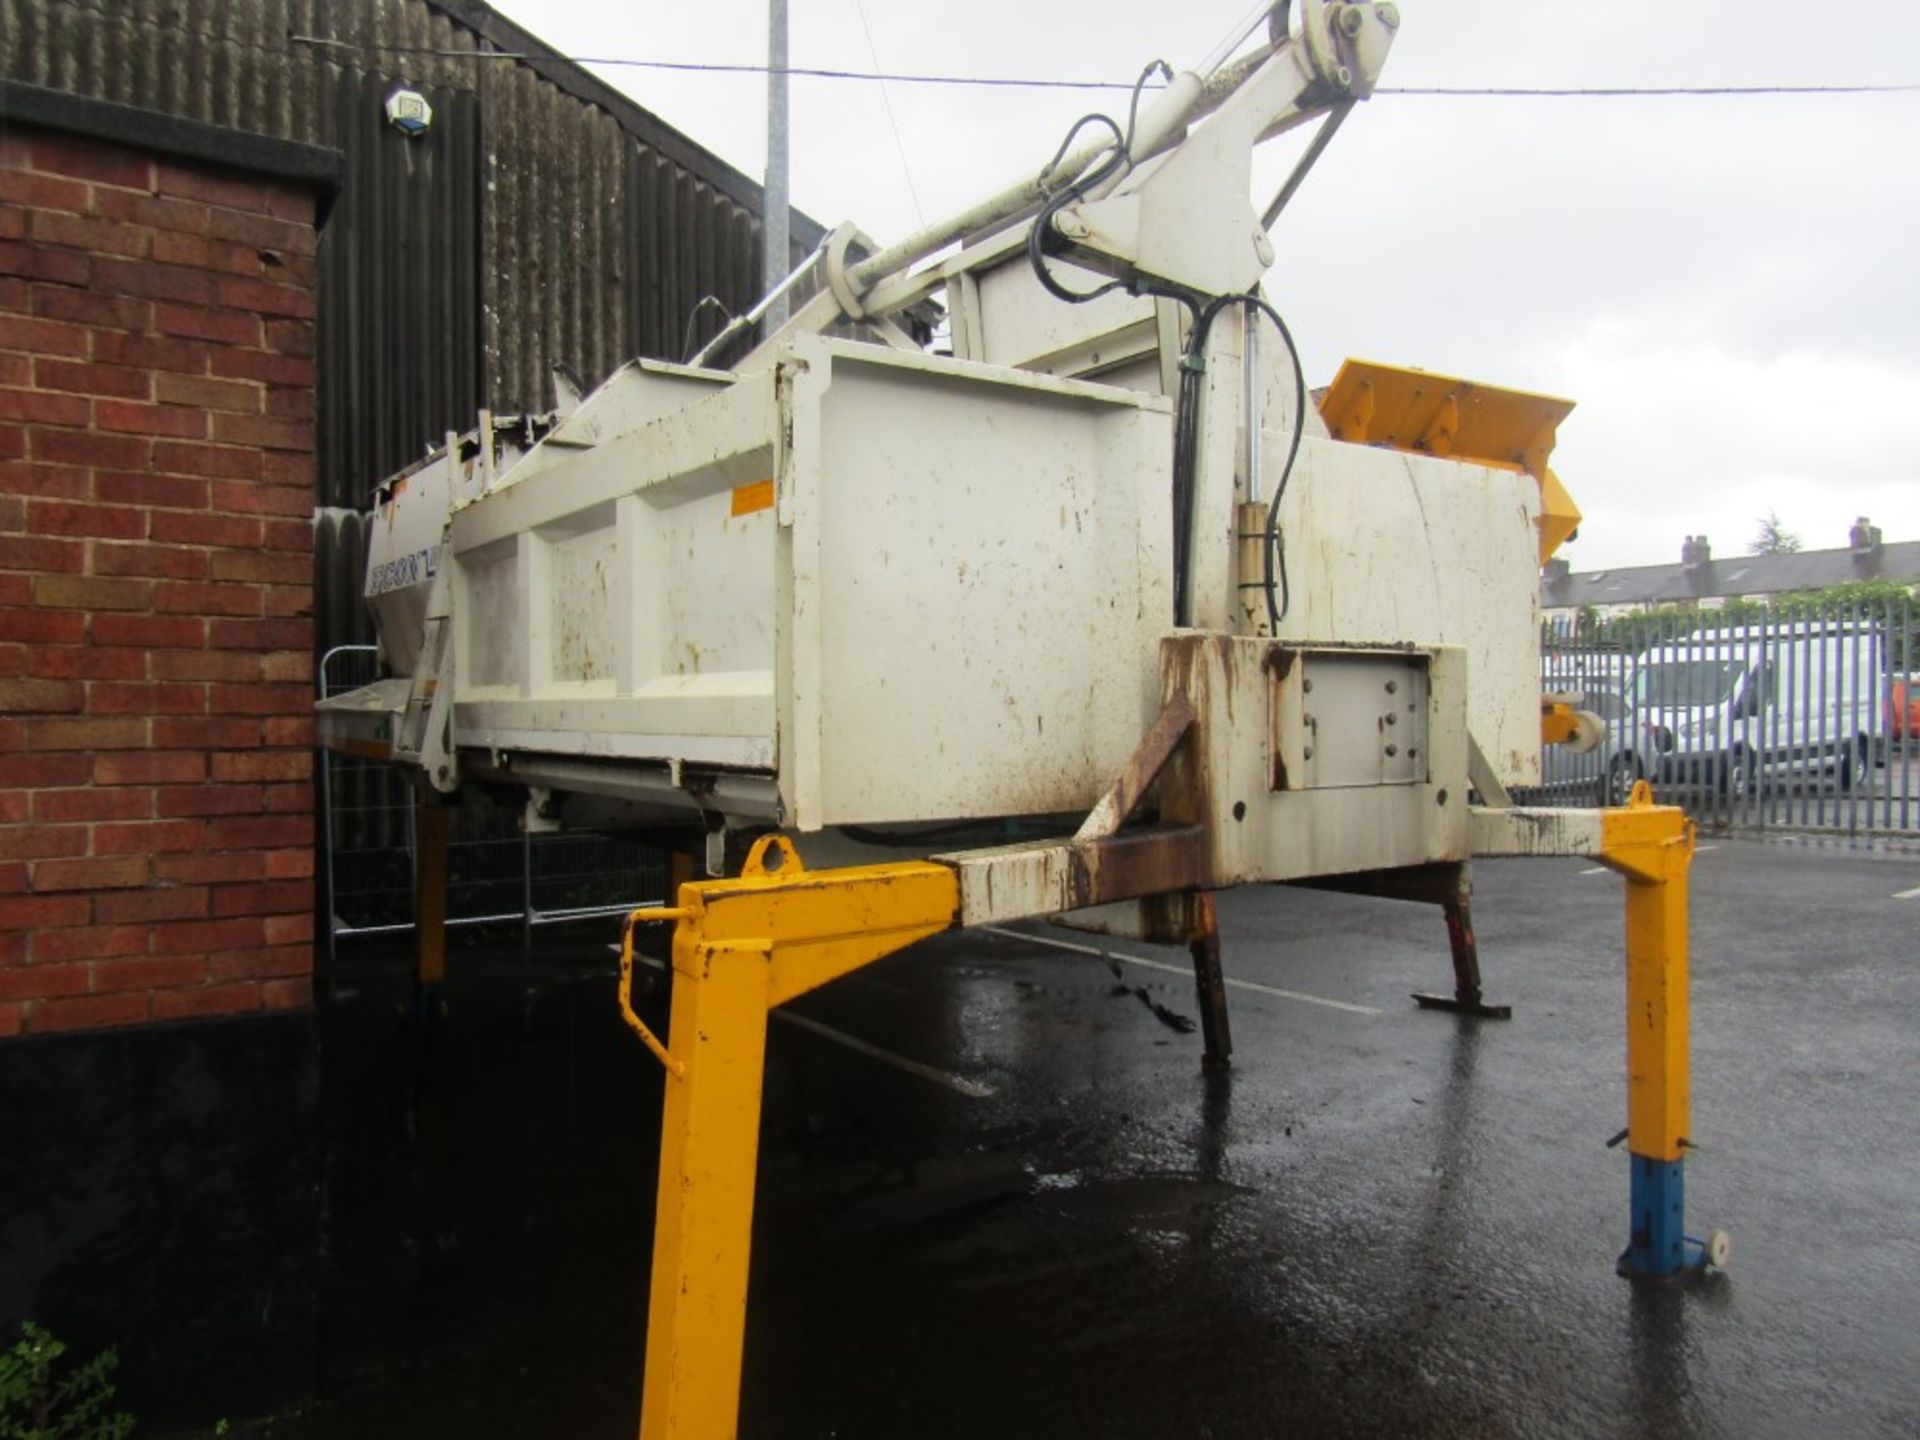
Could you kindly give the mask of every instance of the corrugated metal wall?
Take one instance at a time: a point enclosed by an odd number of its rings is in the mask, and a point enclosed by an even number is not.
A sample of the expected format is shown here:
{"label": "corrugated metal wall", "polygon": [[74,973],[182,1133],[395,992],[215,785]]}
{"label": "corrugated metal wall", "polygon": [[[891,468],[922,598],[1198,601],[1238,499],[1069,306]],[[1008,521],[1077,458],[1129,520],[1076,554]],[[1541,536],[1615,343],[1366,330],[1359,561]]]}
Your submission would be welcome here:
{"label": "corrugated metal wall", "polygon": [[[592,77],[552,56],[529,61],[479,58],[479,51],[529,51],[531,38],[471,0],[0,0],[0,73],[18,80],[342,150],[344,185],[321,245],[317,505],[359,508],[372,485],[487,406],[506,413],[550,404],[549,368],[562,363],[590,384],[635,354],[681,359],[689,319],[705,294],[739,310],[759,292],[758,187]],[[385,124],[383,100],[401,82],[425,92],[436,111],[431,130],[411,141]],[[819,240],[818,226],[796,214],[792,242],[796,261]],[[322,625],[322,646],[367,638],[360,621],[343,631]],[[322,588],[359,581],[334,572],[343,559],[321,567]],[[325,36],[340,47],[293,43],[289,35]],[[709,308],[695,334],[706,339],[719,325]],[[321,614],[359,613],[322,597]]]}
{"label": "corrugated metal wall", "polygon": [[367,564],[370,516],[361,510],[329,507],[317,510],[314,517],[315,570],[320,582],[316,586],[315,607],[316,660],[339,645],[365,645],[374,643],[371,619],[361,590]]}
{"label": "corrugated metal wall", "polygon": [[319,468],[316,497],[324,505],[359,506],[371,484],[418,458],[427,444],[470,427],[485,383],[482,336],[484,298],[477,231],[482,171],[480,105],[474,94],[437,85],[425,90],[435,114],[429,135],[413,141],[385,123],[383,103],[393,84],[382,77],[346,68],[327,76],[338,144],[353,158],[343,169],[342,188],[321,240],[316,334]]}
{"label": "corrugated metal wall", "polygon": [[[704,343],[720,330],[725,320],[707,306],[690,332],[688,322],[703,295],[718,295],[733,311],[742,307],[731,296],[744,296],[748,305],[759,295],[761,236],[758,216],[715,192],[713,188],[645,146],[634,146],[627,159],[625,229],[637,238],[641,253],[657,257],[660,263],[640,266],[629,298],[629,326],[640,354],[686,359],[690,345]],[[796,246],[795,262],[806,252]]]}

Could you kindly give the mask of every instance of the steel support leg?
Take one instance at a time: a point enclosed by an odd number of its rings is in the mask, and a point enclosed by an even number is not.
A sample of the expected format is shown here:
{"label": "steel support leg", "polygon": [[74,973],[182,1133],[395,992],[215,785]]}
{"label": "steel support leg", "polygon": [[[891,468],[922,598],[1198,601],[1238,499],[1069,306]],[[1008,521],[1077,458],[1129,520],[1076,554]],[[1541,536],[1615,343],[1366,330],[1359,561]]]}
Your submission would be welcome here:
{"label": "steel support leg", "polygon": [[1200,1013],[1203,1044],[1203,1066],[1209,1069],[1224,1069],[1231,1063],[1232,1041],[1221,963],[1217,910],[1211,892],[1201,891],[1194,896],[1195,926],[1189,945],[1194,967],[1197,1001]]}
{"label": "steel support leg", "polygon": [[415,786],[415,835],[414,898],[416,958],[415,1016],[421,1023],[431,1023],[440,1013],[445,972],[446,942],[449,809],[425,783]]}
{"label": "steel support leg", "polygon": [[683,933],[675,937],[669,1051],[680,1072],[668,1071],[663,1124],[640,1434],[650,1440],[733,1435],[737,1415],[767,1022],[769,949],[699,944]]}
{"label": "steel support leg", "polygon": [[1418,992],[1412,996],[1422,1008],[1451,1011],[1492,1019],[1511,1019],[1511,1006],[1484,1002],[1479,961],[1470,908],[1471,872],[1466,863],[1438,862],[1429,864],[1290,882],[1304,887],[1441,906],[1448,931],[1456,988],[1452,996]]}
{"label": "steel support leg", "polygon": [[[772,836],[757,843],[738,878],[683,884],[672,908],[633,911],[622,950],[619,995],[623,1018],[667,1070],[640,1430],[641,1440],[730,1440],[736,1433],[768,1012],[774,1007],[957,922],[959,903],[956,875],[944,866],[914,862],[809,873],[788,841]],[[632,1008],[633,926],[658,919],[675,922],[669,1040],[662,1043]]]}
{"label": "steel support leg", "polygon": [[1451,882],[1441,893],[1440,900],[1447,928],[1455,980],[1455,991],[1452,997],[1416,992],[1413,997],[1422,1008],[1446,1010],[1493,1019],[1510,1019],[1512,1012],[1510,1005],[1484,1002],[1482,980],[1470,905],[1471,888],[1470,867],[1463,864],[1449,868],[1456,872]]}
{"label": "steel support leg", "polygon": [[1688,973],[1688,876],[1694,845],[1692,827],[1678,810],[1655,808],[1644,782],[1636,786],[1633,805],[1604,816],[1602,861],[1626,877],[1628,1144],[1632,1164],[1630,1238],[1617,1268],[1626,1277],[1671,1280],[1704,1263],[1685,1235],[1684,1166],[1689,1116]]}

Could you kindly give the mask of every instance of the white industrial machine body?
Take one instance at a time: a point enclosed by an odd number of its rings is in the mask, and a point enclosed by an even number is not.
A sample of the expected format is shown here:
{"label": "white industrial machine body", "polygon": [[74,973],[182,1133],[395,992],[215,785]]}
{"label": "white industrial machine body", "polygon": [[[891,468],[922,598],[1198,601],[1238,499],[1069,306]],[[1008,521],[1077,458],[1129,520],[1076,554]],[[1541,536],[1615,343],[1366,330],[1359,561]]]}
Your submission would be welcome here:
{"label": "white industrial machine body", "polygon": [[[1260,3],[1195,70],[1143,72],[1126,119],[1086,116],[1038,173],[885,249],[842,225],[803,267],[684,365],[637,361],[545,416],[481,424],[379,492],[368,585],[391,678],[319,706],[322,741],[418,767],[422,814],[470,780],[525,792],[527,824],[663,828],[717,877],[629,915],[617,983],[622,1018],[667,1072],[641,1435],[657,1440],[734,1435],[767,1010],[941,930],[1037,918],[1190,947],[1208,1064],[1231,1055],[1214,889],[1301,880],[1444,905],[1455,958],[1454,1010],[1485,1017],[1462,864],[1475,854],[1588,854],[1628,875],[1629,1144],[1634,1160],[1634,1273],[1678,1274],[1683,1240],[1686,821],[1640,792],[1623,812],[1518,810],[1506,789],[1538,781],[1541,739],[1581,728],[1540,694],[1537,565],[1579,520],[1545,461],[1567,402],[1352,361],[1312,406],[1290,333],[1257,288],[1274,255],[1267,231],[1334,131],[1372,88],[1400,20],[1389,0]],[[632,1003],[635,925],[672,919],[670,1024],[664,1042]],[[1321,127],[1264,211],[1248,199],[1252,148],[1314,119]],[[895,321],[942,294],[953,353],[927,354]],[[820,283],[788,320],[729,365],[721,362],[803,275]]]}
{"label": "white industrial machine body", "polygon": [[[588,402],[650,417],[589,445],[568,444],[565,424],[485,491],[466,480],[442,549],[404,522],[410,501],[433,506],[425,475],[381,509],[401,555],[371,562],[375,578],[415,553],[451,586],[455,748],[499,756],[616,760],[686,777],[707,770],[770,781],[757,816],[797,828],[1064,813],[1091,806],[1158,708],[1157,642],[1168,630],[1170,405],[1133,390],[803,335],[772,368],[746,376],[636,364]],[[1323,644],[1465,648],[1467,721],[1506,785],[1527,784],[1538,763],[1536,484],[1527,475],[1308,437],[1283,512],[1292,558],[1292,604],[1277,639]],[[743,507],[737,497],[770,481],[772,504]]]}
{"label": "white industrial machine body", "polygon": [[[1241,807],[1215,852],[1217,879],[1269,879],[1466,857],[1469,771],[1484,793],[1537,780],[1540,737],[1537,608],[1540,484],[1519,470],[1341,442],[1303,405],[1267,329],[1264,366],[1242,353],[1264,323],[1236,304],[1206,333],[1186,627],[1176,626],[1169,461],[1176,447],[1176,389],[1195,320],[1152,277],[1243,285],[1273,258],[1245,194],[1249,146],[1325,109],[1327,58],[1278,41],[1270,53],[1220,65],[1206,84],[1184,75],[1141,117],[1132,173],[1057,197],[1042,217],[1073,261],[1150,290],[1066,306],[1041,289],[1018,215],[1046,193],[1046,176],[864,261],[844,228],[823,253],[828,285],[734,369],[635,361],[551,417],[477,430],[382,489],[368,581],[394,682],[321,709],[339,733],[379,716],[385,739],[447,791],[465,775],[593,801],[595,818],[814,831],[1083,814],[1100,799],[1168,698],[1170,654],[1212,706],[1213,798]],[[1254,603],[1238,518],[1278,485],[1287,577],[1277,625]],[[884,318],[938,290],[946,295],[956,354],[925,354]],[[1375,69],[1396,17],[1388,6],[1350,4],[1342,31]],[[1179,642],[1203,634],[1227,647],[1197,667]],[[890,343],[831,338],[851,320]],[[916,271],[907,267],[957,238],[962,246]]]}

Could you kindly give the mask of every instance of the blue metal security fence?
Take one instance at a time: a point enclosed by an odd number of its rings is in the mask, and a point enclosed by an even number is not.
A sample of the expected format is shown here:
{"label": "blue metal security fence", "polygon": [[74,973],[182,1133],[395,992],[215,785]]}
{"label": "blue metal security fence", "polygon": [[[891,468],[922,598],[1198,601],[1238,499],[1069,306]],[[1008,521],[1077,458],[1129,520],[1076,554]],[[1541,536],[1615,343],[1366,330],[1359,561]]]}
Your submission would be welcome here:
{"label": "blue metal security fence", "polygon": [[[535,926],[623,913],[662,894],[667,879],[659,851],[621,837],[588,832],[523,834],[517,811],[478,793],[464,795],[451,817],[448,854],[448,924],[519,924],[529,937]],[[394,765],[323,751],[320,762],[323,836],[322,858],[328,945],[350,936],[393,933],[411,929],[414,862],[413,792],[407,777]],[[325,653],[319,670],[323,695],[349,692],[378,678],[374,646],[339,646]]]}
{"label": "blue metal security fence", "polygon": [[1540,789],[1519,796],[1532,804],[1623,804],[1634,780],[1649,779],[1659,800],[1683,805],[1704,823],[1742,828],[1833,832],[1863,836],[1920,834],[1920,609],[1910,594],[1892,593],[1856,598],[1777,598],[1768,606],[1735,603],[1718,610],[1672,608],[1607,616],[1590,613],[1549,618],[1543,629],[1542,688],[1605,720],[1608,734],[1599,747],[1584,754],[1547,746]]}

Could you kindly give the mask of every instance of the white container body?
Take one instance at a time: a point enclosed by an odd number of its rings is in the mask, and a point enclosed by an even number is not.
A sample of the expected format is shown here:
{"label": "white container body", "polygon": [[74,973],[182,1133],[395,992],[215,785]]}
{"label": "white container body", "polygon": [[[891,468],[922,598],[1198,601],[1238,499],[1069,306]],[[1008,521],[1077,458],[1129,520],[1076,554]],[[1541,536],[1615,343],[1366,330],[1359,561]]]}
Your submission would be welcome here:
{"label": "white container body", "polygon": [[[454,510],[445,558],[454,649],[454,747],[496,763],[530,755],[597,761],[698,799],[749,778],[768,787],[775,821],[794,829],[1084,812],[1122,767],[1159,708],[1159,646],[1171,623],[1171,405],[1133,390],[845,341],[799,337],[771,369],[745,375],[632,365],[484,493]],[[1470,731],[1508,785],[1538,777],[1537,486],[1526,475],[1308,438],[1284,508],[1293,603],[1278,638],[1312,643],[1465,647]]]}

